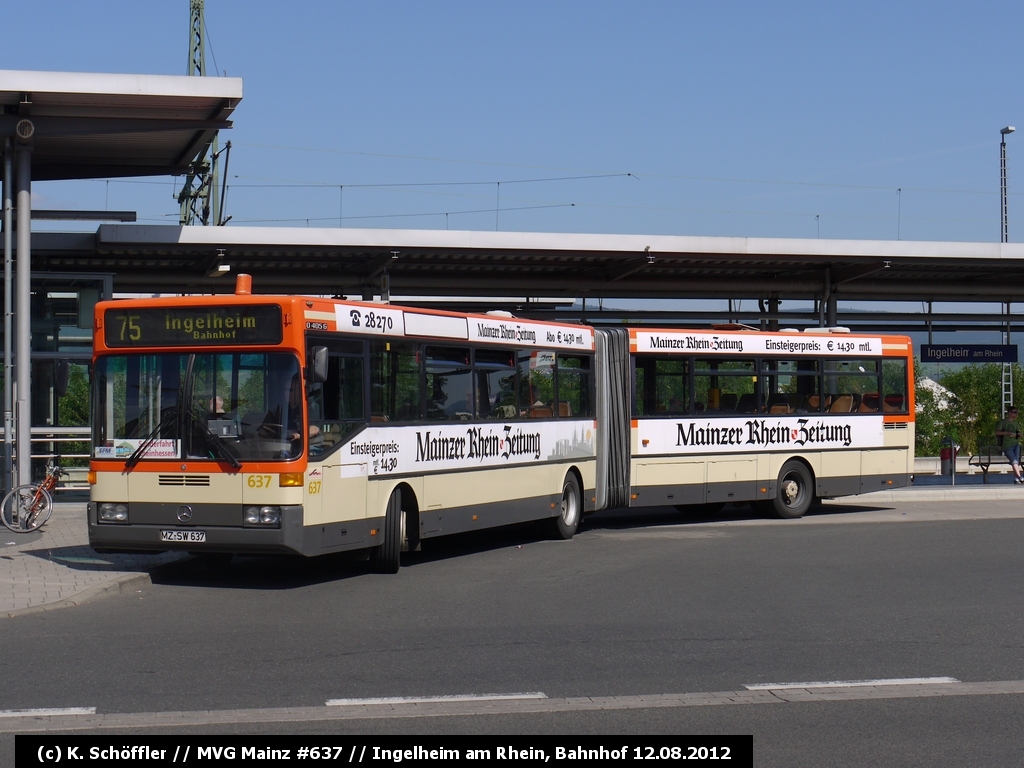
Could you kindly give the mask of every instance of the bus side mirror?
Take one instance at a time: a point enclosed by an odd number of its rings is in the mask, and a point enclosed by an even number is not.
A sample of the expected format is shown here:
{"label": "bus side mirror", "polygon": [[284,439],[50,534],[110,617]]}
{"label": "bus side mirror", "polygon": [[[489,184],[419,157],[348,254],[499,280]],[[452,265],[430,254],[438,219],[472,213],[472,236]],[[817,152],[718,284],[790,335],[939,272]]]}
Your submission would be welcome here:
{"label": "bus side mirror", "polygon": [[328,377],[328,348],[324,346],[316,346],[311,349],[308,380],[312,383],[318,383],[326,381]]}
{"label": "bus side mirror", "polygon": [[69,384],[70,366],[67,360],[61,360],[56,363],[54,388],[57,398],[64,397],[67,393]]}

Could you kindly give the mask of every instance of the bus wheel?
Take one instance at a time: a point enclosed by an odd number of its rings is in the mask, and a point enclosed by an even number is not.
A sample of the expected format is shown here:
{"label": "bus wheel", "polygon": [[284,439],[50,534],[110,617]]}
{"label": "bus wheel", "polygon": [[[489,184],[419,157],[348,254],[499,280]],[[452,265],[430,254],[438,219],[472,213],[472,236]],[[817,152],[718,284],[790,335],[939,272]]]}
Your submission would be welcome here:
{"label": "bus wheel", "polygon": [[779,475],[777,496],[772,502],[775,514],[779,517],[785,519],[793,519],[802,517],[808,510],[814,498],[813,478],[809,469],[802,462],[791,460],[784,464]]}
{"label": "bus wheel", "polygon": [[405,513],[402,507],[400,490],[396,488],[390,496],[382,529],[383,541],[381,545],[375,549],[371,559],[374,571],[378,573],[395,573],[399,572],[402,545],[405,534]]}
{"label": "bus wheel", "polygon": [[564,480],[559,514],[548,521],[549,532],[552,538],[566,540],[571,539],[577,530],[581,515],[581,492],[575,474],[568,472]]}

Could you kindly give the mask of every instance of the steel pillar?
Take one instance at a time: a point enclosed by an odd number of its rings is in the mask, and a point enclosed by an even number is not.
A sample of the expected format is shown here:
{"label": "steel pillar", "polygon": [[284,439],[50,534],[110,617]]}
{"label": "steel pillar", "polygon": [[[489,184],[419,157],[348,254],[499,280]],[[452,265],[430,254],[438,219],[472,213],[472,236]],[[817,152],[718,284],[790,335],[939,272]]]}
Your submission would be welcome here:
{"label": "steel pillar", "polygon": [[12,223],[13,158],[10,138],[5,140],[4,155],[4,168],[2,193],[3,201],[4,271],[4,376],[3,410],[4,414],[3,469],[2,485],[5,493],[13,486],[13,459],[14,437],[13,399],[12,335],[14,314],[13,309],[13,274]]}
{"label": "steel pillar", "polygon": [[31,271],[31,146],[19,146],[16,153],[17,167],[17,259],[16,282],[16,348],[15,352],[17,397],[16,422],[16,475],[18,484],[31,483],[31,291],[30,287]]}

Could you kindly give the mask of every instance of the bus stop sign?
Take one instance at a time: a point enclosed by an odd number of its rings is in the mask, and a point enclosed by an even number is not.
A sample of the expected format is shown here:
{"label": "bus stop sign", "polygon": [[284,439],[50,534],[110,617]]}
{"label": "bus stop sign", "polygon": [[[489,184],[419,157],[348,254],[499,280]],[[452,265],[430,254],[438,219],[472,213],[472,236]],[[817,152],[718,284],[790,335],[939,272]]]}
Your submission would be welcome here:
{"label": "bus stop sign", "polygon": [[932,362],[947,363],[951,362],[970,363],[1014,363],[1018,361],[1018,350],[1017,345],[967,345],[954,344],[934,345],[922,344],[920,358],[922,362]]}

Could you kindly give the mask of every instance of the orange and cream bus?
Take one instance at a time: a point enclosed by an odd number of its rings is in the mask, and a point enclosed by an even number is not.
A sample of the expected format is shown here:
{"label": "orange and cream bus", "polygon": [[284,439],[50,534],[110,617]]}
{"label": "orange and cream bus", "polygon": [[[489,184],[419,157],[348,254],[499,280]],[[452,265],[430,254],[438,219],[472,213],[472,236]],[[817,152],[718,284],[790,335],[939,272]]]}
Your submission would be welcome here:
{"label": "orange and cream bus", "polygon": [[310,555],[367,548],[378,571],[396,572],[402,551],[417,548],[420,539],[524,521],[543,520],[554,537],[571,538],[585,509],[594,510],[596,474],[594,331],[586,326],[521,320],[501,313],[476,315],[316,298],[252,295],[248,276],[240,276],[235,295],[102,302],[95,310],[93,440],[90,470],[89,538],[94,549],[107,551],[180,549],[198,553],[294,553]]}
{"label": "orange and cream bus", "polygon": [[598,331],[598,467],[596,507],[721,505],[728,502],[750,502],[759,510],[786,518],[802,517],[814,500],[906,486],[913,473],[914,420],[912,344],[907,337],[851,334],[847,329],[765,332],[733,325],[706,330],[632,328]]}
{"label": "orange and cream bus", "polygon": [[716,505],[740,501],[787,518],[802,517],[813,500],[906,485],[912,472],[914,439],[912,347],[905,337],[856,335],[832,329],[769,333],[739,328],[704,330],[611,329],[519,319],[503,313],[467,314],[317,298],[254,296],[244,275],[234,295],[103,302],[96,307],[89,537],[93,548],[104,551],[184,550],[201,554],[292,553],[307,555],[366,549],[380,572],[397,571],[402,553],[431,537],[541,519],[555,538],[572,538],[584,513],[621,507]]}

